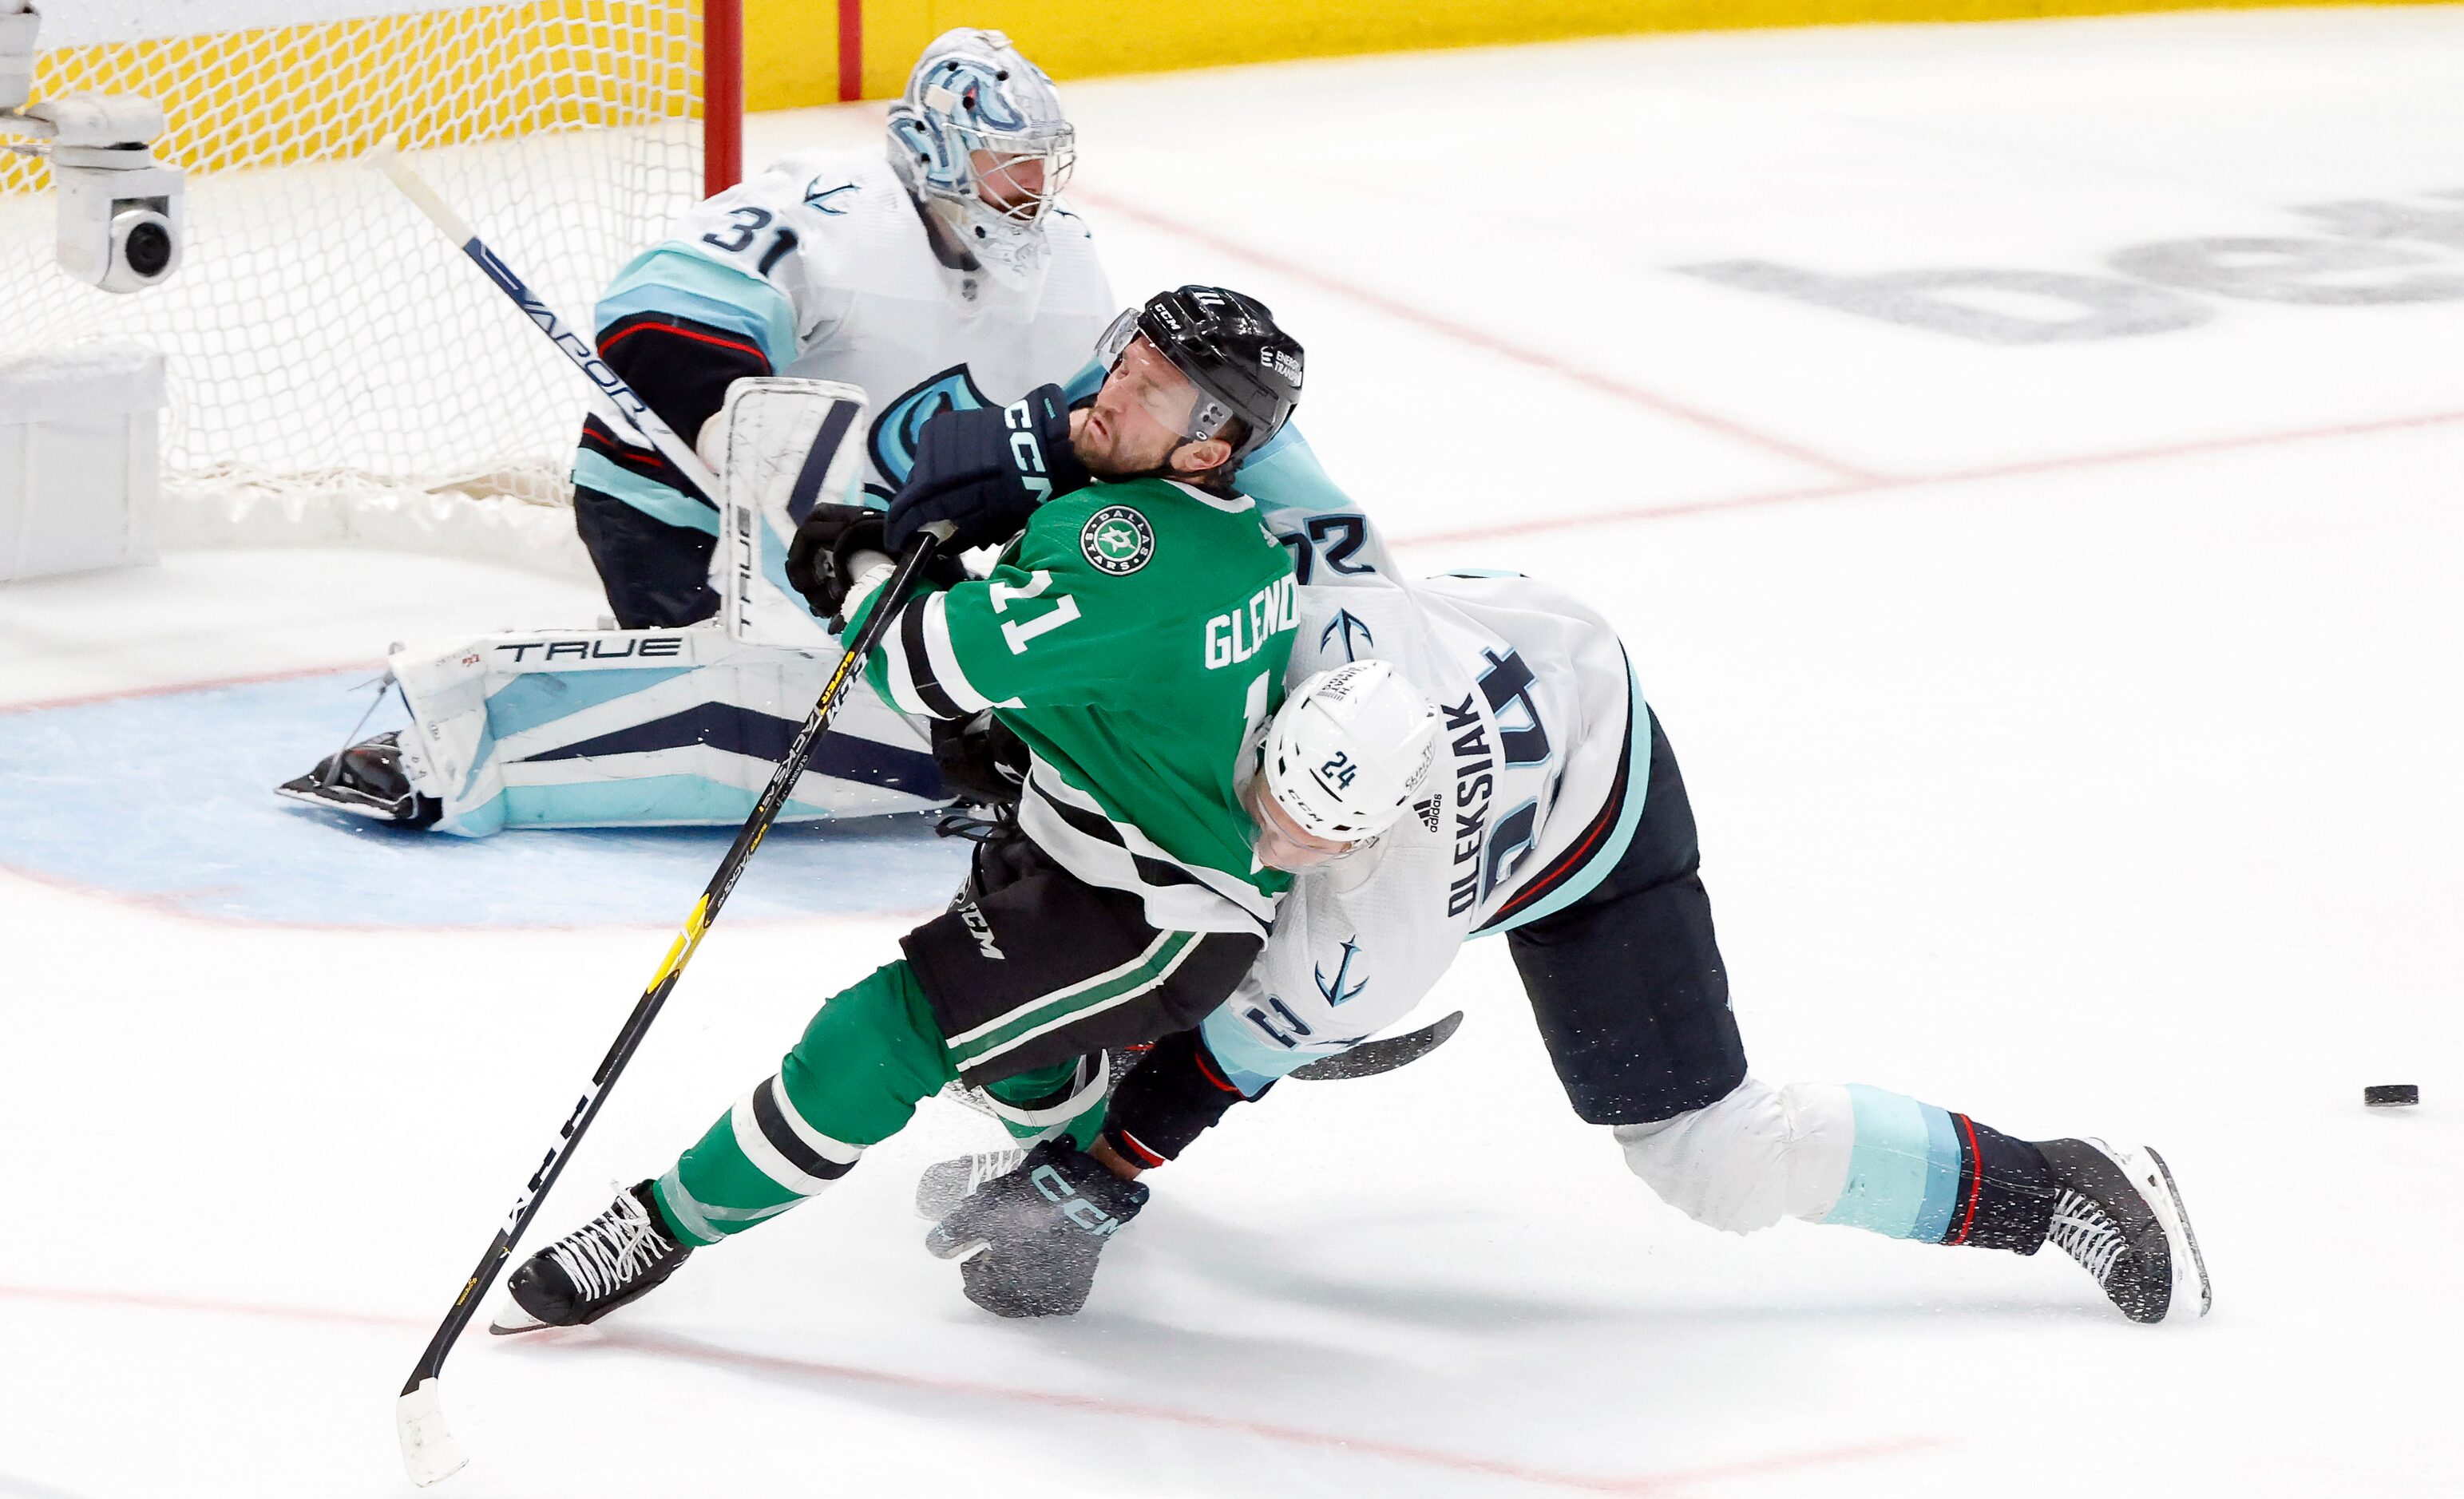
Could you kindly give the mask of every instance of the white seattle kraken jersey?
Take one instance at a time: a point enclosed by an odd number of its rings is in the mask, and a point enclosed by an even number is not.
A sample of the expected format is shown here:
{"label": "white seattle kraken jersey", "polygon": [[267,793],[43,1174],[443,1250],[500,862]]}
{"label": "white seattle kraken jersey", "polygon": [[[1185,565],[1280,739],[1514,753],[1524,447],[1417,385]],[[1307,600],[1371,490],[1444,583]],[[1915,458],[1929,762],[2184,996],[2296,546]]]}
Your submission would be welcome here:
{"label": "white seattle kraken jersey", "polygon": [[1305,446],[1262,454],[1256,485],[1267,526],[1294,552],[1300,621],[1287,684],[1356,658],[1388,660],[1441,710],[1441,738],[1430,780],[1404,818],[1367,847],[1296,880],[1281,904],[1265,953],[1233,997],[1203,1023],[1209,1050],[1245,1092],[1389,1027],[1411,1011],[1450,965],[1462,942],[1559,910],[1597,884],[1630,839],[1647,779],[1649,723],[1615,630],[1597,614],[1551,586],[1515,576],[1401,578],[1369,519],[1358,511],[1319,508],[1335,491],[1280,468],[1313,464]]}
{"label": "white seattle kraken jersey", "polygon": [[[913,443],[925,421],[942,409],[1002,405],[1045,383],[1068,383],[1088,367],[1094,345],[1116,308],[1085,221],[1060,206],[1045,222],[1046,255],[1033,283],[1022,289],[990,272],[952,271],[936,257],[920,213],[887,162],[876,153],[813,152],[782,158],[757,176],[689,209],[667,240],[628,264],[597,306],[598,328],[641,312],[672,314],[737,334],[759,345],[777,374],[854,383],[869,397],[866,488],[878,498],[893,491],[912,465]],[[669,499],[636,493],[650,481],[578,471],[578,476],[671,522],[713,528],[674,512]],[[709,509],[661,486],[657,489],[708,516]]]}

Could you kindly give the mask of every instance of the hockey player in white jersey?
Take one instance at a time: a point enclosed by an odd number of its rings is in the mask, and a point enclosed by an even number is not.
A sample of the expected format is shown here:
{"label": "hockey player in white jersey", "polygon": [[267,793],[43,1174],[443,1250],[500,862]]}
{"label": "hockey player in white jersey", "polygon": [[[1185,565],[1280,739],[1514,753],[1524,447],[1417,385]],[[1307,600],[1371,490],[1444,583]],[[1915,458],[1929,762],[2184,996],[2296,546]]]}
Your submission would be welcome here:
{"label": "hockey player in white jersey", "polygon": [[[1261,861],[1297,872],[1257,967],[1201,1027],[1160,1042],[1119,1086],[1096,1138],[1078,1120],[940,1217],[928,1245],[962,1265],[969,1297],[1003,1315],[1068,1314],[1084,1302],[1104,1245],[1077,1221],[1127,1224],[1146,1198],[1137,1175],[1174,1159],[1204,1130],[1301,1066],[1340,1053],[1408,1015],[1470,938],[1505,933],[1548,1049],[1575,1113],[1611,1132],[1635,1176],[1701,1223],[1742,1234],[1794,1217],[1926,1242],[2034,1252],[2049,1240],[2082,1264],[2122,1312],[2140,1322],[2203,1314],[2210,1299],[2206,1272],[2171,1175],[2156,1152],[2070,1138],[2031,1143],[1918,1099],[1862,1085],[1768,1082],[1749,1075],[1701,879],[1694,821],[1673,754],[1608,621],[1558,590],[1518,576],[1399,578],[1370,525],[1325,486],[1323,502],[1269,511],[1267,522],[1293,549],[1302,587],[1289,692],[1247,792]],[[1306,462],[1290,446],[1260,461]]]}
{"label": "hockey player in white jersey", "polygon": [[[718,469],[721,405],[739,381],[777,375],[851,384],[869,398],[856,487],[877,506],[905,479],[923,425],[942,411],[1001,406],[1046,383],[1088,396],[1103,377],[1088,357],[1115,309],[1089,230],[1060,198],[1074,163],[1075,136],[1050,80],[1000,32],[957,28],[928,45],[889,114],[886,151],[797,154],[699,205],[622,270],[596,307],[596,341],[605,362]],[[413,724],[345,749],[278,789],[289,797],[366,816],[471,836],[511,828],[739,822],[829,667],[826,652],[770,652],[683,627],[709,619],[720,602],[711,578],[719,525],[715,502],[653,448],[593,415],[585,423],[573,472],[577,527],[602,580],[618,632],[572,630],[425,642],[391,663]],[[859,704],[788,806],[784,820],[923,809],[946,800],[933,747],[897,716]],[[781,576],[778,607],[802,609]]]}
{"label": "hockey player in white jersey", "polygon": [[[694,442],[737,380],[776,374],[851,383],[869,396],[865,489],[881,503],[904,481],[922,424],[941,410],[999,407],[1047,382],[1100,381],[1088,356],[1115,309],[1088,228],[1060,199],[1075,160],[1075,137],[1050,81],[1001,33],[958,28],[929,44],[889,114],[887,153],[815,152],[788,157],[688,212],[669,238],[628,263],[597,305],[597,339],[604,358],[678,433]],[[575,467],[577,521],[621,626],[680,626],[711,616],[718,603],[706,579],[717,530],[713,503],[652,448],[591,417]]]}

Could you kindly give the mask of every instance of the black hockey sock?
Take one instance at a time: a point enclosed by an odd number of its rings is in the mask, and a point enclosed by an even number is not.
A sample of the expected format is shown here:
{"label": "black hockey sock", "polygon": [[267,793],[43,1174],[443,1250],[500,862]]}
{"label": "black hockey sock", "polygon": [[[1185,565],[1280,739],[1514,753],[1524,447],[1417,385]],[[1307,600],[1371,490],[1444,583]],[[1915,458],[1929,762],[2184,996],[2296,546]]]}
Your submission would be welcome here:
{"label": "black hockey sock", "polygon": [[2051,1166],[2035,1144],[2010,1137],[1959,1114],[1950,1115],[1960,1150],[1960,1175],[1952,1218],[1940,1242],[1948,1245],[1966,1245],[2033,1254],[2043,1245],[2050,1229],[2057,1186]]}

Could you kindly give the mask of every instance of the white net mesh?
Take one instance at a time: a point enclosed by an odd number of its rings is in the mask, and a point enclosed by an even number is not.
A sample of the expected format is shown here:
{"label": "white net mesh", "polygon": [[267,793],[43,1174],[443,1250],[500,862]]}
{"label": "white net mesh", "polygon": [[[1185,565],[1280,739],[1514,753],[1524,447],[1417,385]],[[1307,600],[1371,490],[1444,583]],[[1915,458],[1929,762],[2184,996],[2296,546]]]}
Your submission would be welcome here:
{"label": "white net mesh", "polygon": [[[188,172],[185,259],[167,285],[129,295],[110,295],[65,275],[52,258],[55,220],[47,164],[0,153],[0,357],[100,337],[135,338],[165,352],[173,393],[165,447],[166,489],[239,492],[301,487],[452,488],[542,499],[561,497],[583,402],[579,378],[462,255],[357,156],[390,139],[552,306],[580,318],[618,267],[700,193],[700,25],[697,0],[541,0],[510,6],[457,0],[48,0],[33,99],[82,90],[147,95],[168,117],[157,155]],[[159,36],[167,11],[195,31],[199,13],[330,16],[375,10],[402,12]]]}

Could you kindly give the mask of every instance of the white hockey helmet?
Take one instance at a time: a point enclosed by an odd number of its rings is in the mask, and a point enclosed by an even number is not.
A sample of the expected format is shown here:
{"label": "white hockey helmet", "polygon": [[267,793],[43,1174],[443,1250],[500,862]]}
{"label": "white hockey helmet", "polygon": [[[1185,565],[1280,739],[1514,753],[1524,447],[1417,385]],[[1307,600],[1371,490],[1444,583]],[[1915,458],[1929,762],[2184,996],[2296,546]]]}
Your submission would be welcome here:
{"label": "white hockey helmet", "polygon": [[1276,805],[1311,837],[1353,843],[1381,833],[1398,819],[1429,777],[1440,731],[1440,715],[1420,692],[1381,660],[1358,661],[1311,676],[1295,688],[1268,727],[1260,775]]}
{"label": "white hockey helmet", "polygon": [[[1043,226],[1075,165],[1075,138],[1051,81],[1001,32],[959,27],[944,33],[926,47],[910,76],[904,96],[888,109],[891,163],[922,206],[935,214],[987,271],[1022,286],[1040,273],[1045,254]],[[999,161],[993,171],[980,173],[974,157],[979,151]]]}

